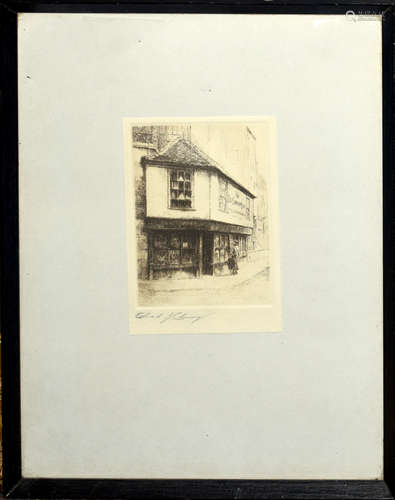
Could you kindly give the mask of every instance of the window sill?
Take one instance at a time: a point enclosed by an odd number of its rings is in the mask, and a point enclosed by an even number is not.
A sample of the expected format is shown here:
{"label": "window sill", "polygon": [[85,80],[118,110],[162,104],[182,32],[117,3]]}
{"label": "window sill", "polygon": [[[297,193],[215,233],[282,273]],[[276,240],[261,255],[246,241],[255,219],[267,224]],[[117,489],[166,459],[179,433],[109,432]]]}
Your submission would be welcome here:
{"label": "window sill", "polygon": [[169,207],[170,210],[181,211],[196,211],[196,209],[195,208],[179,207]]}

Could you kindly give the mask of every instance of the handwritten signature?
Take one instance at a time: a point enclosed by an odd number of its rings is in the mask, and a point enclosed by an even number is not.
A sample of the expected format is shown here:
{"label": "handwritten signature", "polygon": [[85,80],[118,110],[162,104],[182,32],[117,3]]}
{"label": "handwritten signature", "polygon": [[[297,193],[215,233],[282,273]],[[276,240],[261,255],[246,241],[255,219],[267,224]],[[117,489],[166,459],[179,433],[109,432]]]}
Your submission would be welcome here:
{"label": "handwritten signature", "polygon": [[169,321],[182,321],[189,322],[193,324],[205,318],[212,313],[196,313],[174,312],[166,312],[161,313],[151,312],[137,312],[135,316],[137,320],[138,319],[145,319],[158,320],[160,324],[165,323]]}

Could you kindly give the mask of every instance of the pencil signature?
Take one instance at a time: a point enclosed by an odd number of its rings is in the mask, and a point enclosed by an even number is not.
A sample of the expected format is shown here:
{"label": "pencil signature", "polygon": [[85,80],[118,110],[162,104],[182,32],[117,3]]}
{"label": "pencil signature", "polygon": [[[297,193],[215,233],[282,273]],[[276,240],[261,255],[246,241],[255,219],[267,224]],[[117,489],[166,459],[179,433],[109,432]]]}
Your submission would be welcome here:
{"label": "pencil signature", "polygon": [[166,312],[161,313],[153,312],[137,312],[135,316],[136,318],[141,320],[144,319],[157,320],[161,324],[165,323],[169,321],[182,321],[189,322],[193,324],[205,318],[212,313],[196,313],[174,312]]}

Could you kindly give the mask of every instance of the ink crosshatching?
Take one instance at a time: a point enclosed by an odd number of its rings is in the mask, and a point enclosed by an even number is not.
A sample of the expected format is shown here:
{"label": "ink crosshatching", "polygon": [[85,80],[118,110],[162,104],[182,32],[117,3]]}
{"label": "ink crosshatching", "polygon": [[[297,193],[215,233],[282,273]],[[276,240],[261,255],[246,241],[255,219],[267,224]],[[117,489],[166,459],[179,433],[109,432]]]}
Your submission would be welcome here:
{"label": "ink crosshatching", "polygon": [[185,319],[191,317],[181,309],[193,307],[208,308],[258,306],[272,307],[276,289],[272,279],[279,277],[272,267],[278,252],[278,245],[273,236],[277,199],[274,178],[274,119],[267,118],[260,121],[229,120],[217,122],[213,120],[155,122],[126,120],[126,170],[128,182],[127,199],[127,220],[129,237],[129,289],[134,291],[136,308],[151,308],[134,316],[134,320],[164,319],[163,310],[158,317],[153,308],[181,308],[177,312],[165,317]]}

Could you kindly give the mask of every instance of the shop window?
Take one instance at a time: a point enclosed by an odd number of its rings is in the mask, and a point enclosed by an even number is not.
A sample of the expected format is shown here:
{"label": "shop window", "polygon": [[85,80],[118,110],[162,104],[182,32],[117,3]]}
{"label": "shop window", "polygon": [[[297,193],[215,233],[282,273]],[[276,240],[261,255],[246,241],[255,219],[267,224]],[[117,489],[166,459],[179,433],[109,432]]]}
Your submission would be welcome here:
{"label": "shop window", "polygon": [[180,252],[181,251],[177,250],[170,249],[168,253],[169,253],[169,264],[172,265],[179,265],[180,263]]}
{"label": "shop window", "polygon": [[215,234],[214,239],[214,263],[224,263],[228,261],[229,255],[229,235],[225,234]]}
{"label": "shop window", "polygon": [[241,257],[245,257],[247,254],[247,248],[246,235],[245,237],[244,235],[240,237],[240,255]]}
{"label": "shop window", "polygon": [[160,266],[164,266],[167,265],[168,261],[168,254],[167,250],[161,249],[155,249],[154,254],[154,263]]}
{"label": "shop window", "polygon": [[196,238],[194,234],[183,234],[170,232],[168,233],[153,233],[152,263],[156,266],[174,268],[191,266],[195,265],[196,244]]}
{"label": "shop window", "polygon": [[170,247],[172,248],[179,249],[180,247],[180,236],[176,235],[170,235]]}
{"label": "shop window", "polygon": [[157,248],[166,248],[167,246],[167,238],[165,234],[164,234],[159,233],[154,236],[154,247]]}
{"label": "shop window", "polygon": [[233,246],[239,246],[239,237],[240,236],[236,235],[233,234],[232,236]]}
{"label": "shop window", "polygon": [[193,176],[193,172],[189,170],[171,169],[169,172],[169,190],[170,208],[179,209],[188,209],[192,208],[192,198]]}

